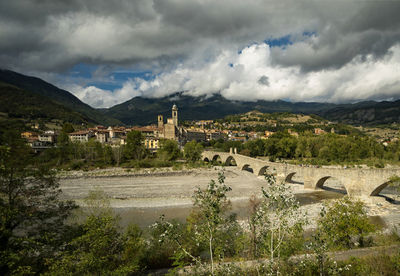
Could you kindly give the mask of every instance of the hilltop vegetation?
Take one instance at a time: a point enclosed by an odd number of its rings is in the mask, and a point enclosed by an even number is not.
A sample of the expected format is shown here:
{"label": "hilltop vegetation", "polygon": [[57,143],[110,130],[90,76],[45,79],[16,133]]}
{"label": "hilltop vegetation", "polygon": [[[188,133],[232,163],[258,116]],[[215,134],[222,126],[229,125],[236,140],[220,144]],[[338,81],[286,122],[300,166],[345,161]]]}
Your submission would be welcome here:
{"label": "hilltop vegetation", "polygon": [[55,102],[46,97],[41,96],[8,84],[0,82],[0,111],[6,114],[8,118],[17,118],[29,121],[34,120],[41,119],[48,121],[56,119],[76,123],[82,123],[86,122],[90,119],[77,112],[71,110],[62,105]]}
{"label": "hilltop vegetation", "polygon": [[[4,109],[9,105],[28,105],[30,110],[26,113],[25,111],[18,115],[29,115],[31,111],[37,116],[47,116],[43,118],[48,118],[49,108],[50,102],[54,104],[54,109],[61,109],[61,114],[49,114],[52,115],[56,115],[66,121],[71,119],[75,120],[81,118],[82,121],[87,121],[93,123],[104,124],[108,125],[113,124],[120,124],[121,122],[110,117],[105,116],[99,111],[80,101],[79,99],[69,92],[58,88],[57,87],[38,78],[26,76],[12,71],[0,69],[0,82],[5,83],[18,88],[22,91],[12,96],[10,93],[3,93],[7,91],[2,91],[2,101],[0,102],[0,106]],[[25,96],[34,100],[34,104],[30,104],[25,98]],[[76,114],[72,117],[69,116],[72,116],[67,112]],[[41,99],[44,105],[42,110]]]}
{"label": "hilltop vegetation", "polygon": [[400,100],[390,102],[386,101],[380,102],[363,102],[354,104],[340,105],[334,108],[328,110],[320,114],[331,120],[337,121],[348,124],[357,125],[371,126],[382,125],[389,125],[393,123],[400,123]]}
{"label": "hilltop vegetation", "polygon": [[222,118],[230,114],[246,113],[253,110],[257,110],[264,113],[287,112],[299,114],[314,114],[335,122],[356,125],[386,125],[400,122],[400,101],[390,102],[362,102],[354,104],[309,103],[296,102],[298,103],[293,103],[280,100],[276,101],[267,101],[259,100],[254,102],[236,101],[226,99],[219,94],[215,94],[208,97],[194,97],[187,95],[182,92],[179,92],[171,95],[159,98],[151,98],[137,97],[107,109],[103,109],[102,112],[107,115],[118,119],[126,124],[138,124],[142,125],[154,123],[157,115],[161,114],[165,116],[170,115],[170,108],[172,104],[176,104],[179,108],[180,118],[187,120],[205,120]]}
{"label": "hilltop vegetation", "polygon": [[314,113],[334,106],[333,104],[317,103],[293,103],[282,101],[258,101],[254,102],[234,101],[226,99],[219,94],[215,94],[209,97],[197,97],[189,96],[181,92],[160,98],[151,98],[135,97],[128,101],[112,107],[108,109],[102,110],[106,115],[116,118],[127,124],[147,124],[154,123],[157,115],[161,114],[165,116],[170,116],[170,109],[173,104],[178,105],[180,117],[186,120],[213,119],[222,118],[230,114],[244,113],[255,109],[264,112],[275,112]]}

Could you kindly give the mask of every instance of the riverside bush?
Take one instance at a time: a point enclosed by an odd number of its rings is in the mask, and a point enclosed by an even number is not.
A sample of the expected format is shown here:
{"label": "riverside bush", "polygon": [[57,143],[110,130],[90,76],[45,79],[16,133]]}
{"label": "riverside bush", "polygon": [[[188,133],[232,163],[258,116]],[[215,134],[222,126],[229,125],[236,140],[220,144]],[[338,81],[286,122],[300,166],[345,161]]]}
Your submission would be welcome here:
{"label": "riverside bush", "polygon": [[317,230],[322,236],[329,246],[331,248],[351,248],[357,246],[364,247],[366,241],[365,239],[367,234],[375,231],[375,226],[369,222],[369,220],[363,204],[361,201],[350,199],[347,195],[341,199],[329,203],[325,203],[319,220],[318,221],[318,226]]}

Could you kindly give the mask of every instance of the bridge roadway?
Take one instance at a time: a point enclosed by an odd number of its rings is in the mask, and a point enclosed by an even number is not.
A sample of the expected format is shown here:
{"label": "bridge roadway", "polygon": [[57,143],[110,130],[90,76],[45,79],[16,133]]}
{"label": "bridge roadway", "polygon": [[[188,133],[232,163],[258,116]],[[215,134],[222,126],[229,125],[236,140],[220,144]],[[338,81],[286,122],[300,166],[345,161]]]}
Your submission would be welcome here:
{"label": "bridge roadway", "polygon": [[377,196],[389,183],[391,177],[395,175],[400,176],[400,169],[386,169],[346,168],[327,168],[307,167],[282,163],[269,162],[234,153],[231,149],[230,153],[224,152],[204,151],[201,158],[205,161],[215,161],[220,158],[221,162],[226,165],[235,164],[240,170],[252,170],[255,175],[263,175],[267,172],[275,174],[278,181],[292,182],[292,178],[296,174],[303,177],[304,188],[309,189],[313,189],[322,188],[327,179],[333,177],[337,179],[342,183],[346,190],[348,195],[353,196]]}

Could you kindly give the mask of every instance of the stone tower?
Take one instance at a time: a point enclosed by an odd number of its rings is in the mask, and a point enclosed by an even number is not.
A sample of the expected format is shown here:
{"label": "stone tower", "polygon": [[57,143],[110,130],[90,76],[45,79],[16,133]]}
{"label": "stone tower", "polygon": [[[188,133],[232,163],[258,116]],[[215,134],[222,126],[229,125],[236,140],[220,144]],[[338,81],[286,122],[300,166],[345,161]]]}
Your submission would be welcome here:
{"label": "stone tower", "polygon": [[178,109],[176,105],[174,104],[172,108],[172,115],[173,125],[176,127],[178,127]]}
{"label": "stone tower", "polygon": [[163,115],[158,115],[158,128],[163,128],[164,126],[164,124]]}

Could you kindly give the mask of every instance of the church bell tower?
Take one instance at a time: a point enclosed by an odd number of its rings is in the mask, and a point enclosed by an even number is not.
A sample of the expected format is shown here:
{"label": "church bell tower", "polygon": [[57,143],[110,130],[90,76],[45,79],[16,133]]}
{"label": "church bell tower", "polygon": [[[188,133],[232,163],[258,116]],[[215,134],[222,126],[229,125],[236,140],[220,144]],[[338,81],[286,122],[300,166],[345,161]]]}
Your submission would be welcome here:
{"label": "church bell tower", "polygon": [[178,127],[178,109],[176,105],[174,104],[172,108],[172,117],[173,123],[175,127]]}
{"label": "church bell tower", "polygon": [[163,115],[158,115],[158,128],[163,128],[164,126],[164,124]]}

